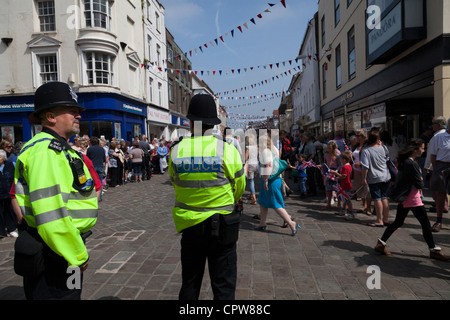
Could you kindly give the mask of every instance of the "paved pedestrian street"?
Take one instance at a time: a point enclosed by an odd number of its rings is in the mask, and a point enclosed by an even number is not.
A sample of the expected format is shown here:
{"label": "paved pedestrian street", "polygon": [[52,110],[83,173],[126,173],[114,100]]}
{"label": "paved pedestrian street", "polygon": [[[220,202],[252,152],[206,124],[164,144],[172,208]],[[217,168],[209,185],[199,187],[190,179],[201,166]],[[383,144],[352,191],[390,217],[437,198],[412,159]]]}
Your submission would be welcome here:
{"label": "paved pedestrian street", "polygon": [[[423,239],[418,221],[410,214],[403,227],[392,236],[387,245],[393,256],[385,257],[374,252],[373,248],[384,229],[366,226],[373,218],[359,213],[354,221],[346,221],[344,217],[336,216],[334,211],[322,211],[323,195],[303,201],[294,193],[286,201],[286,209],[302,227],[296,237],[291,237],[289,229],[281,229],[282,221],[273,210],[269,211],[269,227],[267,233],[253,230],[258,221],[252,217],[260,211],[258,206],[245,204],[238,246],[238,275],[236,299],[243,300],[443,300],[450,299],[450,264],[429,259],[428,249]],[[151,181],[133,183],[107,190],[100,205],[98,222],[87,242],[91,262],[84,275],[82,300],[176,300],[181,285],[180,238],[173,224],[171,211],[174,200],[174,192],[167,173],[154,176]],[[5,238],[0,241],[0,299],[23,300],[22,279],[13,272],[14,238]],[[448,214],[444,216],[443,231],[434,235],[437,244],[442,247],[445,253],[450,254],[450,220]],[[206,270],[200,299],[211,300],[213,296]],[[394,206],[391,206],[391,222],[395,216]],[[430,218],[433,223],[436,214],[431,213]],[[358,209],[359,203],[354,201],[354,207]]]}

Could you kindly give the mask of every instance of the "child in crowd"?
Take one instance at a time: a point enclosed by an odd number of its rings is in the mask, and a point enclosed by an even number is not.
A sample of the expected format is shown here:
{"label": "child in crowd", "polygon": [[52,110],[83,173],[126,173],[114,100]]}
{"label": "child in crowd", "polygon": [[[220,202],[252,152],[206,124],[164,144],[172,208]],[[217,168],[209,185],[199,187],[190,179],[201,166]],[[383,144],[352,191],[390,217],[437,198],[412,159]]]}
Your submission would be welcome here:
{"label": "child in crowd", "polygon": [[[340,159],[340,152],[336,143],[333,139],[327,143],[327,147],[325,157],[325,161],[322,170],[326,171],[328,175],[333,171],[339,170],[341,166]],[[333,204],[336,193],[337,186],[337,182],[334,177],[326,176],[325,189],[327,197],[327,205],[322,208],[325,209],[331,209],[331,205]],[[338,198],[338,210],[341,211],[341,204]]]}
{"label": "child in crowd", "polygon": [[307,156],[303,154],[297,154],[296,156],[297,160],[296,165],[295,167],[289,164],[290,168],[293,169],[297,170],[298,174],[297,177],[298,181],[297,184],[300,195],[301,198],[305,198],[307,195],[306,184],[307,180],[307,176],[306,169],[307,167],[304,162],[306,161]]}
{"label": "child in crowd", "polygon": [[343,210],[337,213],[340,215],[345,215],[345,211],[347,207],[347,215],[346,219],[350,220],[354,219],[353,209],[351,200],[353,195],[351,193],[353,186],[351,181],[352,171],[351,160],[352,162],[352,153],[349,151],[344,151],[340,156],[341,163],[342,165],[338,172],[334,170],[331,170],[330,173],[335,175],[339,181],[340,190],[338,190],[338,195],[343,203]]}

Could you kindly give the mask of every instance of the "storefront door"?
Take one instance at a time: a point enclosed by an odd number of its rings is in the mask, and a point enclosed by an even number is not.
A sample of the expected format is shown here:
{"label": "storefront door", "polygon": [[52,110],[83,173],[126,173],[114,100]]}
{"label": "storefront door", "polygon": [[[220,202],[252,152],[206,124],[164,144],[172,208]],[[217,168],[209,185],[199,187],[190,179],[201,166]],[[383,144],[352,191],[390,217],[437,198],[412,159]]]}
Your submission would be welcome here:
{"label": "storefront door", "polygon": [[402,148],[406,145],[407,141],[413,138],[420,136],[419,121],[419,114],[413,115],[406,115],[392,116],[388,117],[388,124],[389,132],[400,148]]}

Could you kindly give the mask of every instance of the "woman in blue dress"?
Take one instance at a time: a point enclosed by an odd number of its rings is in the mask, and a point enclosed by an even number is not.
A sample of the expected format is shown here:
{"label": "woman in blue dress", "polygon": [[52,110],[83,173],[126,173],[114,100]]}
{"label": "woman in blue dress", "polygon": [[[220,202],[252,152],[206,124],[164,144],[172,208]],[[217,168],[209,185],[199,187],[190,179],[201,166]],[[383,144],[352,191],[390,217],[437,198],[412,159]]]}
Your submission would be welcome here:
{"label": "woman in blue dress", "polygon": [[[266,144],[263,143],[264,150],[260,154],[260,162],[261,172],[260,172],[262,187],[258,199],[258,203],[260,206],[260,224],[254,229],[261,231],[267,231],[267,226],[266,221],[269,208],[274,209],[276,213],[280,216],[291,229],[292,231],[291,235],[295,236],[300,227],[300,225],[293,221],[287,211],[286,211],[282,193],[282,178],[279,176],[269,180],[273,170],[278,168],[274,168],[274,163],[276,164],[278,155],[266,147]],[[266,139],[270,148],[271,143],[270,139]]]}

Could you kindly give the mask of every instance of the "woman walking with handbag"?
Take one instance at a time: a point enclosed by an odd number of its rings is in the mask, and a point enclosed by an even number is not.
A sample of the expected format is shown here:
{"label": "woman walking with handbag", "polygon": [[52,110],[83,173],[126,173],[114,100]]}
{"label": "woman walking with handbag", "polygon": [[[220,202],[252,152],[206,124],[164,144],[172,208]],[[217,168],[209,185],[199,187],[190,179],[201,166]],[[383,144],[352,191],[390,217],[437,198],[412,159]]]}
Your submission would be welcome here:
{"label": "woman walking with handbag", "polygon": [[397,212],[395,220],[386,230],[383,235],[378,241],[374,250],[380,253],[386,255],[392,254],[386,248],[386,242],[395,231],[402,226],[410,209],[421,225],[423,236],[428,245],[430,252],[430,258],[445,261],[449,261],[450,257],[443,255],[440,247],[435,246],[435,244],[431,229],[431,225],[425,208],[421,199],[421,191],[423,187],[423,182],[422,173],[417,160],[421,156],[425,149],[424,141],[420,139],[412,139],[405,148],[399,153],[398,160],[398,166],[399,172],[395,184],[389,191],[389,195],[394,201],[398,201]]}
{"label": "woman walking with handbag", "polygon": [[[283,197],[281,189],[282,185],[282,179],[280,176],[283,164],[276,154],[271,149],[271,141],[265,137],[260,140],[268,142],[262,145],[264,150],[260,154],[260,162],[261,170],[260,174],[262,178],[262,187],[258,199],[258,203],[260,206],[260,224],[254,229],[261,231],[266,231],[267,229],[266,221],[269,208],[273,208],[276,212],[292,230],[291,235],[295,236],[300,228],[300,225],[293,221],[285,208]],[[283,168],[287,168],[287,164]]]}

